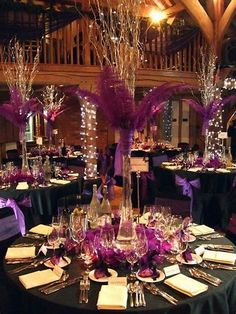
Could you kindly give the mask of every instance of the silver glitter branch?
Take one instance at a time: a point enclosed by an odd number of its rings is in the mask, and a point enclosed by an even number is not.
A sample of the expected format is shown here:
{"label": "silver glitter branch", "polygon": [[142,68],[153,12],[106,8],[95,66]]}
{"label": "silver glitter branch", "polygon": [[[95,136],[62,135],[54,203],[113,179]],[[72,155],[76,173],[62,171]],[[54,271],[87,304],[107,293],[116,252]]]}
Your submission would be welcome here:
{"label": "silver glitter branch", "polygon": [[6,57],[3,66],[3,73],[5,77],[9,90],[14,88],[20,91],[22,98],[23,103],[31,98],[30,97],[32,94],[32,85],[35,77],[37,73],[37,69],[39,62],[39,50],[38,48],[35,56],[33,60],[33,64],[30,64],[29,59],[29,49],[25,49],[19,42],[14,39],[10,43],[5,53]]}

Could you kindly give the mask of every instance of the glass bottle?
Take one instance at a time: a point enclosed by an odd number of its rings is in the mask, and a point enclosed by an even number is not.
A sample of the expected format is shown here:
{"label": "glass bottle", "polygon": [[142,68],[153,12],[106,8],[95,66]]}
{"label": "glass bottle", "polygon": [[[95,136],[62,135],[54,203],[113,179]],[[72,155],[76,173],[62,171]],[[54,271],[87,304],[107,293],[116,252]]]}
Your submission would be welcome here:
{"label": "glass bottle", "polygon": [[49,183],[52,176],[52,168],[50,163],[49,156],[46,156],[46,159],[43,166],[44,174],[44,178],[46,183]]}
{"label": "glass bottle", "polygon": [[97,185],[95,184],[93,184],[93,192],[92,197],[89,208],[88,213],[88,220],[90,224],[90,228],[96,228],[97,224],[97,220],[100,212],[101,212],[101,205],[99,200],[97,196]]}
{"label": "glass bottle", "polygon": [[107,185],[104,185],[103,188],[103,199],[101,205],[100,216],[103,215],[107,215],[111,216],[112,212],[111,211],[111,207],[108,197],[108,192]]}

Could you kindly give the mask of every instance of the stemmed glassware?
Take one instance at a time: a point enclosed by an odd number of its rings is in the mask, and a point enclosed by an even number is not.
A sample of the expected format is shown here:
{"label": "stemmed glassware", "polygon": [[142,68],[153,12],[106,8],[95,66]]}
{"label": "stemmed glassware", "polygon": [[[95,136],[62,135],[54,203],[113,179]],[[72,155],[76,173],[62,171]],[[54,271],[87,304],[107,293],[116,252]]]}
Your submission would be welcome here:
{"label": "stemmed glassware", "polygon": [[73,240],[79,244],[85,239],[86,235],[86,228],[87,228],[84,215],[82,214],[74,214],[72,213],[70,217],[70,229],[71,235]]}
{"label": "stemmed glassware", "polygon": [[131,271],[128,277],[129,280],[135,280],[136,278],[136,273],[134,271],[134,266],[138,261],[140,256],[139,256],[137,248],[137,243],[138,243],[137,239],[133,239],[135,240],[132,240],[129,246],[125,250],[125,254],[127,262],[130,264]]}
{"label": "stemmed glassware", "polygon": [[80,256],[84,262],[85,268],[85,274],[88,274],[89,267],[93,264],[93,261],[96,254],[96,251],[93,242],[88,240],[86,240],[82,242],[80,246]]}
{"label": "stemmed glassware", "polygon": [[53,257],[55,254],[55,246],[59,239],[58,229],[54,227],[53,226],[52,230],[49,231],[47,235],[47,243],[51,246],[53,247]]}

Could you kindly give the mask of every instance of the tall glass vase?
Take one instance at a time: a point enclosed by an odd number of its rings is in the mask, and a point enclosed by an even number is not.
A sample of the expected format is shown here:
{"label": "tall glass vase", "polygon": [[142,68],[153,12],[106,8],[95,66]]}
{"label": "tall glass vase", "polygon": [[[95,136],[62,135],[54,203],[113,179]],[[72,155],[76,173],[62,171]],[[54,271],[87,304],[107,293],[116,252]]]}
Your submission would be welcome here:
{"label": "tall glass vase", "polygon": [[203,157],[203,161],[204,165],[208,163],[209,159],[209,152],[208,148],[209,142],[209,135],[208,128],[206,128],[205,133],[205,143]]}
{"label": "tall glass vase", "polygon": [[121,218],[117,237],[116,242],[118,248],[124,249],[130,246],[132,240],[135,236],[133,226],[133,217],[131,197],[131,174],[130,151],[131,145],[130,141],[132,141],[132,133],[128,132],[128,129],[120,133],[121,137],[121,144],[122,142],[121,148],[123,167],[122,166],[123,183],[122,200],[120,205],[121,213]]}
{"label": "tall glass vase", "polygon": [[27,172],[29,169],[27,155],[27,151],[26,136],[24,135],[21,140],[22,150],[22,170],[23,172]]}

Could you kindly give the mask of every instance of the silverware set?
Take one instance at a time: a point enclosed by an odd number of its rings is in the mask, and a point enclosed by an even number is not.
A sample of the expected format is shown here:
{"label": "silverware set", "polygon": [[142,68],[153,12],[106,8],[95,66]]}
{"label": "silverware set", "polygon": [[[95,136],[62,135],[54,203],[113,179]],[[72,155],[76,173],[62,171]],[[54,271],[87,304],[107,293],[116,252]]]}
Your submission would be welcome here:
{"label": "silverware set", "polygon": [[39,291],[43,293],[45,292],[43,291],[47,291],[50,287],[51,288],[60,283],[62,283],[66,281],[69,277],[69,274],[65,272],[64,272],[59,280],[53,282],[49,284],[45,285],[44,286],[39,288]]}
{"label": "silverware set", "polygon": [[222,284],[222,280],[205,272],[194,267],[189,269],[189,273],[190,273],[192,277],[196,278],[201,279],[211,284],[211,285],[218,286],[221,284]]}
{"label": "silverware set", "polygon": [[199,240],[210,240],[212,239],[223,238],[223,235],[222,235],[218,233],[214,233],[210,234],[201,236],[198,237]]}
{"label": "silverware set", "polygon": [[5,260],[6,264],[23,264],[32,263],[34,260],[34,258],[9,258],[11,259],[7,259]]}
{"label": "silverware set", "polygon": [[90,288],[90,280],[86,277],[84,277],[80,282],[80,288],[79,303],[88,303],[88,296]]}
{"label": "silverware set", "polygon": [[13,269],[9,271],[10,274],[14,274],[18,273],[27,269],[35,268],[41,265],[46,262],[46,261],[50,259],[51,258],[45,258],[41,260],[37,259],[32,262],[29,264],[21,266],[17,268]]}
{"label": "silverware set", "polygon": [[231,270],[235,271],[236,270],[236,266],[233,266],[219,263],[215,264],[217,263],[206,262],[208,261],[204,261],[198,265],[200,266],[207,269],[218,269],[227,270]]}
{"label": "silverware set", "polygon": [[208,244],[204,245],[205,250],[206,249],[220,251],[231,252],[233,253],[234,251],[234,247],[232,245],[224,244],[226,245],[222,244]]}
{"label": "silverware set", "polygon": [[146,305],[143,283],[139,283],[138,281],[133,282],[135,283],[130,282],[127,287],[128,289],[129,297],[130,307],[145,307]]}
{"label": "silverware set", "polygon": [[145,283],[143,284],[146,289],[151,293],[154,295],[159,295],[163,297],[165,299],[170,303],[176,305],[178,302],[178,300],[166,292],[158,288],[157,287],[157,286],[152,283],[151,284],[147,283]]}
{"label": "silverware set", "polygon": [[65,288],[69,286],[73,285],[77,283],[81,280],[81,277],[76,277],[72,279],[66,280],[63,282],[55,284],[48,288],[43,290],[42,292],[47,295],[55,292]]}

